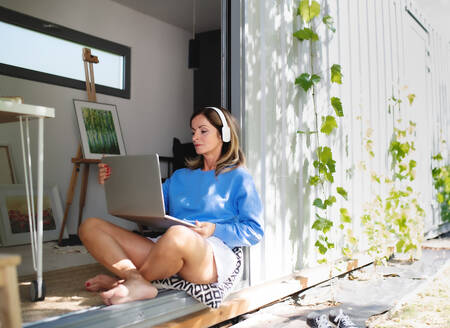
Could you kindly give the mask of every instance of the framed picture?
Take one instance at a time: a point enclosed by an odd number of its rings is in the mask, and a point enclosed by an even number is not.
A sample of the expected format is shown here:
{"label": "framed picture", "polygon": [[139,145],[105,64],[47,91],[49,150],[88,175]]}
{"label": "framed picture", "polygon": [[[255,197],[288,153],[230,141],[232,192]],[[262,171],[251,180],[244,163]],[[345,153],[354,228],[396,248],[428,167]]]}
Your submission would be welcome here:
{"label": "framed picture", "polygon": [[123,139],[121,132],[116,106],[114,105],[78,100],[74,100],[75,109],[80,132],[84,157],[87,159],[101,159],[103,155],[126,155]]}
{"label": "framed picture", "polygon": [[[1,227],[0,231],[1,235],[1,239],[3,246],[8,246],[31,243],[27,200],[26,196],[25,185],[21,184],[15,184],[13,185],[0,185],[0,211]],[[57,240],[59,236],[63,213],[59,192],[57,186],[52,187],[44,187],[43,204],[43,241]],[[37,199],[37,194],[35,190],[34,194],[35,208],[36,213],[37,209],[36,203]],[[63,238],[69,238],[66,231]]]}
{"label": "framed picture", "polygon": [[0,145],[0,184],[13,184],[15,183],[15,179],[12,162],[11,157],[10,150],[8,145]]}

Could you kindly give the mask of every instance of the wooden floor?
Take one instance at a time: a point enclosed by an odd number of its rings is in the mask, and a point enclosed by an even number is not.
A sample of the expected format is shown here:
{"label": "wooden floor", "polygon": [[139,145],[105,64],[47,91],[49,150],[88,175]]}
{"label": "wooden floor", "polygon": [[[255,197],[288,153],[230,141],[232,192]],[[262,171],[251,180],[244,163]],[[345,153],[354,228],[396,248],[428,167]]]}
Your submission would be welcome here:
{"label": "wooden floor", "polygon": [[[158,327],[207,327],[255,310],[284,298],[299,291],[328,279],[329,272],[328,266],[317,267],[317,268],[300,271],[293,275],[257,286],[246,288],[231,294],[219,309],[205,309],[186,316],[169,321],[159,325]],[[45,278],[47,289],[45,301],[33,303],[29,301],[28,288],[30,281],[35,279],[34,275],[20,278],[20,288],[22,303],[22,317],[24,322],[35,322],[43,319],[94,307],[102,304],[100,297],[94,293],[87,292],[84,288],[84,281],[90,277],[107,271],[97,264],[90,264],[81,266],[47,272]],[[368,259],[361,259],[340,264],[339,272],[351,270],[362,264],[368,263]],[[167,308],[167,304],[163,309]]]}
{"label": "wooden floor", "polygon": [[29,289],[31,281],[36,279],[35,275],[24,276],[19,279],[19,288],[21,301],[22,319],[24,323],[38,321],[49,317],[53,317],[72,312],[90,308],[94,306],[102,305],[102,300],[97,294],[86,291],[84,287],[84,282],[89,278],[101,273],[108,273],[100,264],[88,264],[85,265],[51,271],[44,274],[44,279],[46,286],[46,296],[44,301],[36,302],[30,302]]}

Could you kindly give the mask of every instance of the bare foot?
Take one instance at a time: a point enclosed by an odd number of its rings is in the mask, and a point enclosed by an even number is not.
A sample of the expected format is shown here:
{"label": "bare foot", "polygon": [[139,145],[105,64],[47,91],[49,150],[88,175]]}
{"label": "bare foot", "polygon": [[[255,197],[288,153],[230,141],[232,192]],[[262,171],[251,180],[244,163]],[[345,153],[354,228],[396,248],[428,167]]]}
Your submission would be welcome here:
{"label": "bare foot", "polygon": [[103,300],[106,305],[119,304],[133,301],[138,300],[150,299],[156,297],[158,292],[156,288],[148,281],[139,275],[134,275],[124,282],[119,284],[111,289],[107,291],[100,294]]}
{"label": "bare foot", "polygon": [[104,274],[100,274],[90,279],[85,282],[85,286],[86,290],[93,292],[104,291],[109,290],[112,288],[117,286],[120,282],[120,280],[116,278]]}

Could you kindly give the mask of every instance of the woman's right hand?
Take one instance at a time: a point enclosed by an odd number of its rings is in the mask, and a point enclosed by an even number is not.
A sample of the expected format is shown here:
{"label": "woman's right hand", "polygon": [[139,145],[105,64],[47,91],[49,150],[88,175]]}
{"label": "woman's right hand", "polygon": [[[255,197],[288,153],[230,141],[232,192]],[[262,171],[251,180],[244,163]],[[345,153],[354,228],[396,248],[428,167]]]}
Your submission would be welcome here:
{"label": "woman's right hand", "polygon": [[105,180],[107,180],[111,175],[111,169],[108,164],[103,163],[99,163],[98,166],[99,169],[98,174],[98,180],[99,184],[104,184]]}

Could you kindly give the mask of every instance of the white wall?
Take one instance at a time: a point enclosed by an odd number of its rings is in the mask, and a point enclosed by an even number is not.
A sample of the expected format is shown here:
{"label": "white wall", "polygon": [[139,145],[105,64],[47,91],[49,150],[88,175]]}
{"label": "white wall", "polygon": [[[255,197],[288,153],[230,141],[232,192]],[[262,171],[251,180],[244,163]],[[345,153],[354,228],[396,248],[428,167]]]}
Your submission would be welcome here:
{"label": "white wall", "polygon": [[[131,99],[127,99],[97,94],[97,102],[116,104],[126,148],[128,154],[141,154],[157,152],[161,155],[171,156],[172,137],[177,137],[187,142],[190,138],[188,122],[192,110],[193,98],[193,83],[192,72],[187,67],[188,41],[191,35],[183,30],[108,0],[91,1],[87,0],[67,1],[51,0],[0,0],[1,6],[86,33],[131,47]],[[79,134],[74,111],[73,99],[87,99],[85,91],[4,76],[0,76],[0,96],[22,96],[25,103],[54,107],[56,111],[56,119],[45,121],[45,155],[44,184],[49,185],[57,185],[64,204],[72,170],[71,159],[76,153],[79,140]],[[97,168],[92,164],[90,175],[84,217],[93,216],[105,217],[122,225],[133,228],[134,224],[107,216],[102,188],[96,182]],[[19,139],[19,131],[17,123],[0,125],[0,143],[11,145],[15,170],[20,183],[24,182]],[[73,202],[68,221],[69,233],[75,233],[78,215],[78,192],[81,179],[79,178],[77,192]],[[7,47],[2,47],[1,51],[7,51]],[[36,130],[33,122],[32,131]]]}
{"label": "white wall", "polygon": [[[325,80],[329,80],[329,67],[334,64],[342,65],[343,85],[322,83],[316,88],[319,117],[332,111],[329,101],[330,96],[341,97],[345,117],[338,119],[339,129],[328,138],[322,135],[320,144],[333,148],[333,158],[337,161],[334,187],[343,186],[349,193],[348,202],[336,195],[338,202],[332,207],[329,216],[335,223],[330,235],[337,244],[331,258],[341,257],[340,250],[343,240],[343,232],[335,227],[340,223],[338,208],[346,207],[353,220],[353,230],[360,240],[360,251],[366,250],[365,236],[362,232],[361,220],[364,205],[377,194],[382,194],[387,191],[371,180],[370,174],[372,170],[385,176],[391,176],[387,152],[393,129],[393,116],[388,114],[388,98],[403,93],[402,118],[416,121],[417,151],[414,156],[418,163],[416,190],[421,193],[420,200],[426,214],[425,223],[426,229],[434,228],[441,222],[436,216],[431,179],[431,155],[441,151],[448,163],[448,149],[443,149],[440,139],[449,140],[449,93],[450,87],[448,57],[448,45],[423,18],[415,8],[413,1],[397,0],[382,1],[360,0],[318,0],[322,9],[333,17],[337,31],[334,35],[319,24],[319,34],[322,41],[314,43],[315,69]],[[264,206],[265,236],[263,242],[251,248],[251,283],[285,276],[301,268],[317,265],[318,252],[314,246],[317,236],[311,226],[314,221],[315,210],[311,203],[318,196],[307,184],[308,175],[313,174],[312,163],[314,159],[315,137],[297,133],[298,130],[315,130],[311,94],[294,85],[295,78],[305,72],[311,72],[309,43],[295,40],[292,33],[303,27],[296,12],[300,1],[296,0],[266,1],[246,1],[245,40],[245,116],[244,130],[248,164],[262,197]],[[365,137],[368,129],[372,129],[373,149],[377,157],[372,161],[365,149]],[[414,30],[422,28],[408,15],[405,8],[411,10],[429,32],[417,34]],[[408,93],[416,94],[415,106],[408,107],[405,100]],[[367,170],[360,169],[364,161]]]}

